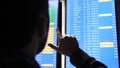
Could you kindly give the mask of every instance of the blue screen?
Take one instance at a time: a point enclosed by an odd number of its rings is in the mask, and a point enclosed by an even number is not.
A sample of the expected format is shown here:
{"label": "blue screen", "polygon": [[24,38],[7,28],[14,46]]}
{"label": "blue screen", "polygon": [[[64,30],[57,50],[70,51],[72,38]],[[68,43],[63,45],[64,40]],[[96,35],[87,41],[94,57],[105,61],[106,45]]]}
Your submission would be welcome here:
{"label": "blue screen", "polygon": [[50,23],[49,30],[48,39],[46,45],[44,49],[41,53],[36,56],[36,61],[38,62],[41,67],[42,68],[56,68],[56,51],[50,48],[47,44],[48,43],[56,44],[57,40],[56,39],[56,33],[57,21],[58,7],[58,0],[49,0],[49,11]]}
{"label": "blue screen", "polygon": [[[99,61],[100,61],[105,64],[108,68],[119,68],[118,55],[118,47],[116,23],[117,23],[116,21],[115,4],[115,0],[67,0],[66,3],[67,4],[66,7],[67,11],[66,13],[67,17],[66,24],[66,33],[72,35],[76,36],[77,39],[79,43],[79,47],[82,49],[91,56],[95,58]],[[66,68],[75,68],[70,62],[69,56],[68,58],[67,56],[66,63]]]}

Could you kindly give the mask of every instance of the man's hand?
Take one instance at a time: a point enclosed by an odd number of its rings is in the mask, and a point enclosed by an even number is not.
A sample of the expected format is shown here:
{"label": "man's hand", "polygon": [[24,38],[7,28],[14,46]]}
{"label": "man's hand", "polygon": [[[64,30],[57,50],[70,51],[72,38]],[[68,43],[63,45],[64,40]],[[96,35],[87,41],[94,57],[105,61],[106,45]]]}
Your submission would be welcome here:
{"label": "man's hand", "polygon": [[56,46],[50,43],[48,43],[48,47],[49,46],[54,49],[58,51],[59,53],[69,56],[71,56],[74,51],[79,48],[78,45],[79,45],[75,37],[73,36],[66,36],[68,35],[63,36],[60,32],[58,28],[57,30],[58,44],[58,46]]}

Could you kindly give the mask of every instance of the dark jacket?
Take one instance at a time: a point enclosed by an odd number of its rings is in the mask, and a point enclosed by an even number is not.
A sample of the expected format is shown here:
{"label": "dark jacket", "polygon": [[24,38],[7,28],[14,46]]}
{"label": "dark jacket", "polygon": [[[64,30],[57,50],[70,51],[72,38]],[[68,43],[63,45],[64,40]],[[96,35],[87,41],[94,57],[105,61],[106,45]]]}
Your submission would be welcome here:
{"label": "dark jacket", "polygon": [[[34,57],[30,57],[30,56],[22,52],[18,51],[11,51],[7,52],[2,52],[5,53],[1,55],[0,62],[0,68],[40,68],[39,64],[37,62]],[[89,56],[84,52],[80,49],[78,49],[70,56],[70,60],[73,65],[78,68],[107,68],[105,65],[100,62],[95,60],[94,58]]]}
{"label": "dark jacket", "polygon": [[73,65],[78,68],[107,68],[106,65],[105,65],[102,63],[96,60],[95,58],[91,57],[83,51],[81,49],[77,49],[70,57],[70,60]]}
{"label": "dark jacket", "polygon": [[22,52],[18,51],[11,51],[7,52],[3,52],[3,53],[0,57],[0,68],[40,68],[40,67],[36,61],[35,58],[28,55]]}

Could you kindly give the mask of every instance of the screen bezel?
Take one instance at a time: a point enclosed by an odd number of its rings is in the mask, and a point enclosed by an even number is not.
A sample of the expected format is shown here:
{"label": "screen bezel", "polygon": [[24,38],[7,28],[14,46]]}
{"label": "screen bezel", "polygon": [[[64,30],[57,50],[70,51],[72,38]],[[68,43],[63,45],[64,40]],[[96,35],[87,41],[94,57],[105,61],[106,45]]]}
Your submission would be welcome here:
{"label": "screen bezel", "polygon": [[[115,0],[115,7],[116,17],[116,21],[117,27],[116,25],[117,29],[117,37],[118,43],[117,41],[118,45],[118,55],[119,59],[118,57],[119,61],[120,64],[120,8],[119,10],[120,4],[120,0]],[[120,65],[119,66],[120,68]]]}

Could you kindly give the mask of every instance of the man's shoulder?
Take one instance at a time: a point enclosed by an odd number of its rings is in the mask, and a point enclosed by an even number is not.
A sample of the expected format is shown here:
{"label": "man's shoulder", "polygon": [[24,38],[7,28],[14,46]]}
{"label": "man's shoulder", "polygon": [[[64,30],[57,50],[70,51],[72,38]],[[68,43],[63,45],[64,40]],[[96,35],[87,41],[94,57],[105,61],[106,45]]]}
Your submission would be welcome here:
{"label": "man's shoulder", "polygon": [[9,54],[3,55],[0,59],[1,60],[0,63],[0,68],[40,68],[37,62],[36,62],[34,58],[30,57],[27,55],[23,53],[19,52],[11,52],[13,53],[9,52]]}

